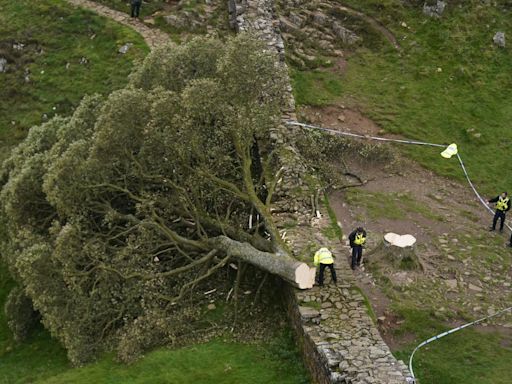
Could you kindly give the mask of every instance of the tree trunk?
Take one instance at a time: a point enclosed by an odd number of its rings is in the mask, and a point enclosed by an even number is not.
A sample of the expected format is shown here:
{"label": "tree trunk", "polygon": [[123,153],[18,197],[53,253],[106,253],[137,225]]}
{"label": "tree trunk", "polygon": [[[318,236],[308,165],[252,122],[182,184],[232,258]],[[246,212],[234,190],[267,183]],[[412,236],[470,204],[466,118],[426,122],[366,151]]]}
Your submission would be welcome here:
{"label": "tree trunk", "polygon": [[268,272],[279,276],[298,288],[303,289],[312,288],[314,283],[316,268],[310,268],[306,263],[300,262],[287,255],[283,255],[260,251],[249,244],[237,241],[225,236],[219,236],[210,240],[210,244],[215,248],[222,251],[231,256],[248,263]]}

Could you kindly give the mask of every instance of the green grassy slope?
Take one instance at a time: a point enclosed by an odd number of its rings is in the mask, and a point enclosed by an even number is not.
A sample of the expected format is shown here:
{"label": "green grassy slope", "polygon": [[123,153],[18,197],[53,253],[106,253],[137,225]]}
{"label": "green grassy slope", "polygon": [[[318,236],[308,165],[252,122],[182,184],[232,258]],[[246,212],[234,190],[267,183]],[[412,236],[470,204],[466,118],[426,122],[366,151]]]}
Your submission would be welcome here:
{"label": "green grassy slope", "polygon": [[[0,145],[9,145],[24,137],[29,127],[42,122],[44,113],[49,118],[56,114],[66,115],[70,113],[84,95],[97,92],[106,94],[125,84],[134,60],[143,58],[149,50],[140,36],[130,29],[124,28],[104,18],[97,17],[93,13],[71,7],[61,0],[43,0],[39,1],[19,0],[15,1],[0,0],[0,56],[8,60],[8,72],[0,74]],[[124,55],[118,53],[118,49],[127,42],[134,43],[133,47]],[[23,49],[16,49],[12,46],[18,43],[24,44]]]}
{"label": "green grassy slope", "polygon": [[282,384],[299,384],[307,382],[294,365],[297,361],[278,358],[272,353],[272,348],[265,346],[234,344],[218,341],[177,350],[168,350],[162,349],[147,354],[144,359],[130,366],[119,365],[108,359],[104,359],[100,362],[84,368],[75,369],[43,381],[37,381],[42,384],[89,383],[93,382],[98,384],[133,383],[206,384],[210,383],[223,384],[265,384],[269,383]]}
{"label": "green grassy slope", "polygon": [[[491,42],[496,31],[512,32],[511,11],[504,8],[483,5],[478,1],[459,2],[460,6],[450,7],[439,21],[422,15],[421,7],[404,6],[400,0],[373,1],[348,0],[341,2],[364,11],[385,23],[395,34],[403,48],[399,53],[388,44],[381,44],[381,48],[361,48],[348,58],[347,72],[343,74],[295,71],[293,77],[298,103],[327,104],[341,101],[347,105],[359,108],[387,131],[415,139],[440,143],[456,142],[472,176],[483,192],[491,194],[510,187],[512,183],[512,173],[505,171],[510,168],[512,133],[509,125],[512,118],[512,55],[509,48],[501,49]],[[463,177],[456,161],[443,161],[436,150],[402,147],[416,160],[444,175]]]}
{"label": "green grassy slope", "polygon": [[[496,384],[510,384],[510,362],[512,358],[512,336],[501,334],[491,331],[485,332],[472,328],[468,328],[434,342],[420,349],[414,356],[413,366],[416,376],[420,378],[421,384],[458,384],[463,383]],[[396,352],[397,357],[408,363],[410,355],[417,344],[424,340],[449,329],[438,320],[433,319],[429,312],[402,307],[397,310],[404,318],[404,322],[396,332],[409,333],[416,335],[416,341],[403,350]]]}

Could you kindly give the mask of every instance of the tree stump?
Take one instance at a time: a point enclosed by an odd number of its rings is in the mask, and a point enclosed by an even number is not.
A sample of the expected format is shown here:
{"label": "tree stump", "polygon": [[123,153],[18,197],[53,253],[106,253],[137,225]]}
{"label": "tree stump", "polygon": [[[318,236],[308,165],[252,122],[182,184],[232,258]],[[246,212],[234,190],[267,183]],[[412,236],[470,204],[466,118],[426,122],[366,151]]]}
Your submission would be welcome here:
{"label": "tree stump", "polygon": [[401,269],[422,269],[422,266],[415,252],[415,248],[416,238],[413,236],[408,234],[404,235],[400,235],[393,233],[387,233],[384,237],[383,245],[382,250],[383,248],[384,257],[395,267]]}

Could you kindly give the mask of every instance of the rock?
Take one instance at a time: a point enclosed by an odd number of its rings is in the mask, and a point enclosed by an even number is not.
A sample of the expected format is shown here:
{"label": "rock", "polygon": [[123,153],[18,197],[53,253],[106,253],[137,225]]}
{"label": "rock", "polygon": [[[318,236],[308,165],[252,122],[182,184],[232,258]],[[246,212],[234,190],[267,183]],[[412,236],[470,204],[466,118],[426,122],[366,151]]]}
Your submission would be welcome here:
{"label": "rock", "polygon": [[82,58],[80,59],[79,64],[84,65],[88,63],[88,59],[84,57],[80,57]]}
{"label": "rock", "polygon": [[338,121],[343,122],[345,122],[346,117],[344,116],[346,115],[341,114],[337,117]]}
{"label": "rock", "polygon": [[7,68],[7,60],[5,58],[1,57],[0,58],[0,73],[2,73],[6,72]]}
{"label": "rock", "polygon": [[313,16],[313,19],[314,23],[319,24],[317,25],[323,26],[327,24],[328,20],[328,18],[324,13],[320,12],[317,11]]}
{"label": "rock", "polygon": [[122,54],[126,54],[128,51],[133,45],[133,43],[127,43],[125,44],[119,48],[118,53]]}
{"label": "rock", "polygon": [[25,45],[22,43],[14,43],[12,46],[13,49],[16,50],[23,50],[23,49]]}
{"label": "rock", "polygon": [[505,33],[503,32],[498,32],[494,35],[493,40],[494,44],[495,44],[502,48],[505,48],[506,43],[505,38]]}
{"label": "rock", "polygon": [[324,309],[330,308],[332,307],[332,303],[330,302],[324,302],[321,304],[321,308]]}
{"label": "rock", "polygon": [[349,45],[353,45],[361,40],[361,38],[353,32],[350,30],[344,27],[337,22],[333,22],[332,29],[336,36],[337,37],[342,40],[343,43]]}
{"label": "rock", "polygon": [[449,279],[451,280],[446,280],[445,283],[448,286],[449,290],[453,290],[457,289],[457,280],[455,279]]}
{"label": "rock", "polygon": [[175,15],[168,15],[163,17],[166,23],[173,27],[177,28],[181,28],[185,27],[186,23],[183,19]]}
{"label": "rock", "polygon": [[473,291],[480,292],[482,292],[483,289],[482,288],[470,283],[469,284],[468,288]]}
{"label": "rock", "polygon": [[437,18],[441,17],[445,9],[446,5],[447,4],[443,1],[438,0],[435,5],[427,5],[427,3],[424,3],[423,9],[423,13],[428,16],[430,17]]}
{"label": "rock", "polygon": [[211,303],[213,304],[209,304],[207,307],[208,310],[212,310],[216,309],[216,308],[215,304]]}
{"label": "rock", "polygon": [[319,311],[312,308],[303,306],[299,306],[299,312],[302,318],[303,319],[308,320],[306,319],[311,319],[316,318],[320,316],[320,312]]}

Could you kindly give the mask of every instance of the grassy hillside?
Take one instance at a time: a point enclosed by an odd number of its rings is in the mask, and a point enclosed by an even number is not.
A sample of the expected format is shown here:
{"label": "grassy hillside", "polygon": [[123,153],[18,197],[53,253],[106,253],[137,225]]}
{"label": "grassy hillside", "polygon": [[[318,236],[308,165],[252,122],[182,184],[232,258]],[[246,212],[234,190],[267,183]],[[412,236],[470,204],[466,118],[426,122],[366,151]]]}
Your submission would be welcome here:
{"label": "grassy hillside", "polygon": [[[510,363],[512,356],[511,339],[510,335],[501,334],[491,329],[487,331],[469,328],[430,344],[419,350],[414,357],[413,366],[416,376],[420,378],[422,384],[455,384],[477,382],[481,384],[506,384],[510,382]],[[403,324],[395,332],[405,334],[414,334],[417,338],[409,347],[396,353],[397,357],[408,363],[412,350],[421,342],[450,328],[438,320],[433,319],[432,314],[426,311],[402,307],[396,309],[404,318]]]}
{"label": "grassy hillside", "polygon": [[[37,383],[46,384],[84,383],[140,383],[207,384],[211,383],[224,384],[264,384],[268,383],[283,384],[299,384],[307,382],[294,365],[300,362],[295,360],[295,355],[290,359],[285,359],[275,354],[275,347],[264,345],[244,345],[218,341],[177,350],[167,350],[163,349],[147,354],[144,359],[128,367],[114,363],[109,359],[105,359],[98,363],[84,368],[71,370],[46,380],[41,380]],[[290,344],[282,346],[284,351]]]}
{"label": "grassy hillside", "polygon": [[[457,2],[457,6],[449,6],[441,19],[432,19],[422,14],[421,6],[409,6],[398,0],[374,1],[347,0],[340,2],[363,11],[384,23],[396,36],[402,48],[399,52],[389,44],[365,44],[347,57],[348,64],[344,73],[322,69],[304,72],[294,71],[293,78],[298,102],[304,104],[331,104],[339,102],[360,110],[373,119],[386,131],[416,139],[441,143],[457,142],[471,174],[483,192],[491,194],[512,186],[512,173],[501,171],[510,168],[510,147],[512,143],[512,131],[509,126],[512,118],[512,97],[510,93],[512,82],[512,55],[509,48],[499,48],[491,42],[496,31],[504,31],[509,37],[512,33],[511,8],[485,5],[480,1]],[[462,178],[461,173],[455,161],[442,161],[436,150],[423,150],[413,147],[404,149],[416,160],[442,174]]]}
{"label": "grassy hillside", "polygon": [[[98,17],[90,12],[73,8],[60,0],[46,0],[38,1],[20,0],[16,1],[0,0],[0,57],[7,59],[7,72],[0,75],[0,146],[6,146],[12,144],[24,137],[30,126],[40,123],[56,114],[68,115],[84,95],[97,92],[106,94],[124,84],[135,60],[143,58],[148,50],[142,38],[130,29],[124,28],[106,19]],[[134,44],[126,55],[118,54],[118,49],[128,41]],[[3,150],[0,160],[6,155]]]}
{"label": "grassy hillside", "polygon": [[[343,105],[350,109],[358,110],[375,121],[384,131],[419,140],[447,144],[456,142],[470,174],[481,193],[491,196],[512,186],[510,168],[512,133],[509,125],[512,117],[512,54],[509,46],[501,48],[493,44],[493,35],[500,30],[510,39],[512,32],[511,1],[492,1],[499,6],[485,5],[483,1],[448,1],[449,5],[440,19],[429,18],[422,13],[423,1],[379,0],[338,0],[339,4],[347,5],[377,19],[395,35],[401,47],[398,51],[381,36],[363,33],[364,43],[353,50],[344,50],[344,57],[325,57],[325,52],[318,48],[315,56],[322,59],[323,65],[310,65],[318,60],[304,60],[307,66],[295,64],[292,55],[289,60],[296,99],[299,106],[314,106]],[[427,298],[434,297],[431,287],[404,271],[397,273],[412,278],[410,286],[402,286],[372,271],[379,287],[391,302],[387,321],[396,316],[396,328],[380,328],[389,332],[385,336],[401,343],[392,346],[397,356],[407,362],[412,351],[419,343],[462,322],[479,317],[477,304],[490,303],[497,308],[507,307],[510,300],[496,299],[497,292],[508,292],[510,273],[510,251],[502,246],[510,234],[490,238],[481,228],[488,223],[473,219],[477,226],[474,233],[464,229],[456,231],[460,221],[454,204],[447,198],[448,207],[438,218],[430,205],[416,206],[402,196],[398,207],[393,199],[353,189],[346,193],[344,202],[353,207],[357,221],[367,220],[371,227],[379,219],[384,219],[389,227],[392,220],[399,221],[419,215],[436,223],[453,214],[455,223],[446,236],[454,243],[452,248],[471,263],[453,262],[447,272],[465,278],[473,275],[476,281],[496,277],[501,270],[507,285],[485,288],[484,292],[476,295],[478,303],[473,305],[456,295],[450,296],[442,279],[428,271],[421,276],[439,285],[443,300],[429,302]],[[422,349],[415,356],[414,369],[422,384],[452,384],[476,382],[480,384],[504,384],[510,382],[511,336],[508,328],[491,326],[471,328],[449,336]],[[442,159],[437,149],[401,145],[396,147],[418,162],[440,174],[463,180],[463,175],[457,161]],[[441,259],[450,261],[451,254],[445,246],[433,252]],[[354,26],[348,17],[339,20],[347,29]],[[334,108],[313,108],[316,113],[342,110]],[[480,268],[471,270],[473,260],[483,261]],[[364,200],[370,209],[361,214],[360,204]],[[468,235],[467,244],[454,238]],[[500,323],[508,324],[510,317],[500,318]],[[325,120],[336,121],[337,116],[329,115]],[[447,307],[455,311],[449,315],[445,313]],[[434,256],[425,254],[428,263]],[[430,228],[421,228],[428,234]]]}

